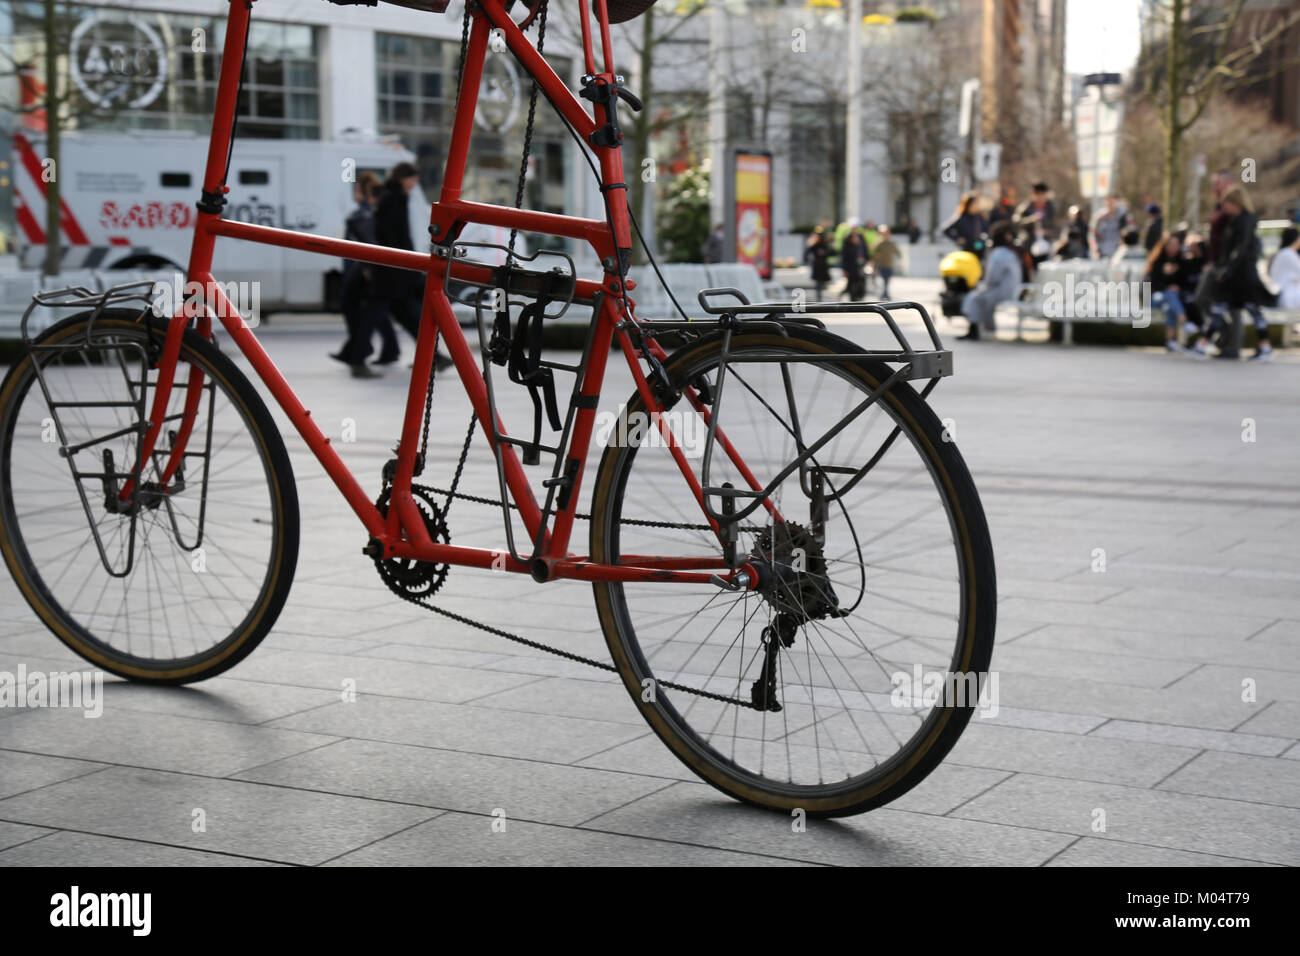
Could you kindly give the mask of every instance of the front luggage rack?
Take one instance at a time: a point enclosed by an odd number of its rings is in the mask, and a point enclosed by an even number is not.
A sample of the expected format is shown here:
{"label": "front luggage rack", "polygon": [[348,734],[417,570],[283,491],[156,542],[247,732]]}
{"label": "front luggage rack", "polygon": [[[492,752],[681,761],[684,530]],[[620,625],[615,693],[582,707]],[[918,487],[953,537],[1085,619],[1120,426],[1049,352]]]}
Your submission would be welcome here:
{"label": "front luggage rack", "polygon": [[152,280],[141,280],[111,287],[102,291],[95,291],[82,286],[73,286],[36,293],[24,312],[20,322],[20,338],[24,347],[31,347],[33,340],[28,331],[28,324],[37,309],[42,308],[54,310],[67,309],[89,309],[93,312],[87,328],[87,336],[93,329],[94,324],[108,307],[120,307],[133,302],[140,305],[142,311],[153,309],[153,294],[157,283]]}
{"label": "front luggage rack", "polygon": [[[141,318],[152,311],[155,282],[145,279],[96,292],[79,285],[35,294],[20,322],[21,346],[30,357],[34,375],[48,409],[59,456],[67,462],[104,569],[112,577],[124,578],[133,570],[138,519],[142,510],[165,509],[178,546],[189,552],[203,544],[215,381],[202,381],[200,387],[206,398],[208,418],[201,451],[185,450],[182,459],[202,459],[202,476],[199,482],[199,512],[192,542],[185,541],[171,502],[172,495],[186,489],[183,461],[166,488],[143,479],[145,470],[140,447],[152,425],[146,414],[151,373],[162,351],[150,341],[119,341],[107,334],[96,336],[96,325],[108,308],[139,307]],[[125,388],[117,399],[111,392],[93,399],[61,399],[46,367],[61,357],[81,357],[86,366],[117,366]],[[52,343],[29,336],[28,323],[37,308],[90,311],[89,319],[79,333]],[[119,544],[117,561],[109,554],[100,526],[99,504],[103,514],[116,514],[128,523]],[[169,447],[152,449],[152,466],[161,475],[177,441],[177,430],[165,431]],[[129,421],[91,426],[91,420],[113,409],[127,410]],[[87,434],[69,435],[66,412],[74,409]],[[125,461],[115,457],[110,442],[126,439]],[[78,454],[90,451],[94,466],[79,468]],[[186,412],[166,416],[163,426],[181,422]],[[135,490],[128,498],[120,495],[126,481]],[[184,393],[190,382],[173,383]],[[87,493],[86,482],[99,491]],[[201,374],[191,366],[189,375]]]}

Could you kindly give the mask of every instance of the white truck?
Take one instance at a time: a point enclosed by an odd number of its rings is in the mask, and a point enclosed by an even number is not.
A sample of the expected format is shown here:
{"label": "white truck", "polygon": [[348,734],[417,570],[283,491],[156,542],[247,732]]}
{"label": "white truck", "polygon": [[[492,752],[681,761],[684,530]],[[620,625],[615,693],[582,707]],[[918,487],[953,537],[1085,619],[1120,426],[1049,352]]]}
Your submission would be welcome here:
{"label": "white truck", "polygon": [[[112,270],[183,270],[188,258],[206,158],[206,137],[188,133],[144,131],[123,133],[65,133],[61,140],[61,159],[54,173],[59,178],[64,272],[94,270],[110,281]],[[382,179],[394,164],[415,158],[393,138],[360,135],[331,142],[240,138],[235,141],[228,178],[226,218],[331,236],[342,236],[345,219],[354,207],[352,178],[369,169]],[[227,239],[217,239],[212,272],[219,281],[259,281],[262,310],[321,310],[326,304],[326,274],[340,267],[338,260],[316,254]],[[43,138],[22,130],[14,135],[14,204],[20,269],[39,270],[44,260],[47,177]],[[427,250],[428,207],[417,192],[411,205],[412,237]]]}

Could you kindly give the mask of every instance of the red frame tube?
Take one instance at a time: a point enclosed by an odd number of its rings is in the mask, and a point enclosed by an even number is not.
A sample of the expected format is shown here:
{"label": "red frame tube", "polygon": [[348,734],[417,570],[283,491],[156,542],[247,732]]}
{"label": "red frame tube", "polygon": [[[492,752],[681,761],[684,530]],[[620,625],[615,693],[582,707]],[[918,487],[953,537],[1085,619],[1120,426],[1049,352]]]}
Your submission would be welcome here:
{"label": "red frame tube", "polygon": [[[442,338],[490,444],[493,440],[486,381],[445,293],[446,277],[482,285],[493,282],[492,268],[418,253],[232,221],[200,208],[186,279],[202,283],[209,312],[196,319],[197,332],[210,337],[213,315],[222,324],[385,555],[477,567],[502,567],[503,551],[436,544],[431,539],[410,492],[425,400],[437,342]],[[389,512],[383,517],[211,274],[213,250],[219,236],[422,272],[427,277]],[[598,102],[591,117],[506,12],[504,0],[480,0],[475,9],[440,200],[433,207],[429,231],[443,242],[453,240],[466,223],[475,222],[586,241],[603,262],[631,247],[625,190],[606,190],[610,222],[467,202],[460,197],[490,29],[500,29],[509,48],[545,94],[585,140],[611,120],[607,108]],[[595,424],[596,408],[580,408],[575,415],[567,456],[579,461],[568,507],[557,510],[549,532],[514,446],[504,442],[498,449],[508,489],[532,540],[542,539],[541,556],[549,577],[599,581],[685,581],[705,583],[727,568],[721,558],[630,555],[619,565],[602,565],[568,552],[585,464]],[[203,186],[206,197],[224,196],[227,159],[252,6],[256,0],[231,0],[219,86]],[[624,312],[619,278],[611,273],[603,281],[577,280],[575,296],[588,302],[603,293],[580,394],[599,395],[615,334],[649,411],[664,411],[640,368],[640,359],[630,337],[619,327]],[[152,425],[141,447],[142,462],[152,456],[169,399],[187,318],[179,311],[168,325],[151,414]],[[606,0],[595,0],[605,71],[596,73],[588,0],[579,0],[584,59],[591,82],[616,83]],[[202,377],[191,373],[186,395],[186,413],[162,475],[168,481],[180,463],[202,394]],[[620,146],[593,146],[605,184],[624,182]],[[663,417],[659,427],[693,495],[702,503],[702,488]],[[719,428],[724,449],[755,488],[759,487]],[[504,570],[520,573],[536,570],[505,555]]]}

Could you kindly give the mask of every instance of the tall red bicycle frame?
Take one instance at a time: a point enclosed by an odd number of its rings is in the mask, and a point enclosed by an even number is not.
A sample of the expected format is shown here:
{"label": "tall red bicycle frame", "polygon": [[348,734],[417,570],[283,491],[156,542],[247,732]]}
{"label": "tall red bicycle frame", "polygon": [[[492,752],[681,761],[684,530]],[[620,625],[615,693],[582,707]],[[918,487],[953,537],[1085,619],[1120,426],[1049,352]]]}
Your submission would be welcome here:
{"label": "tall red bicycle frame", "polygon": [[[231,0],[199,213],[186,278],[202,288],[207,311],[192,320],[179,311],[168,324],[147,433],[140,449],[142,462],[152,455],[170,397],[184,332],[193,320],[200,335],[211,338],[214,314],[387,557],[532,573],[539,580],[709,582],[719,571],[735,574],[748,568],[728,569],[723,558],[623,555],[619,565],[598,564],[568,550],[597,409],[578,407],[566,456],[577,460],[567,505],[554,511],[552,528],[543,528],[543,515],[512,444],[495,444],[486,382],[445,294],[446,277],[473,284],[492,284],[492,267],[426,254],[222,219],[220,198],[228,191],[225,176],[253,0]],[[387,517],[382,514],[339,456],[211,273],[213,250],[218,237],[289,248],[424,273],[425,285],[413,366]],[[592,220],[464,201],[460,195],[490,31],[499,30],[507,46],[571,126],[586,142],[611,120],[611,108],[596,100],[592,117],[534,47],[507,12],[507,0],[470,0],[472,22],[441,194],[430,215],[430,235],[451,243],[466,223],[478,223],[587,241],[601,263],[616,263],[601,282],[576,279],[575,298],[601,297],[580,393],[585,397],[599,397],[608,356],[616,340],[649,412],[664,410],[642,369],[636,345],[620,323],[631,308],[618,273],[632,246],[625,188],[603,189],[609,220]],[[461,547],[432,541],[411,491],[426,395],[440,336],[495,454],[500,457],[507,488],[534,543],[542,535],[539,557],[530,564],[500,550]],[[579,1],[585,67],[591,83],[616,85],[606,0]],[[160,478],[167,485],[182,460],[203,391],[203,376],[189,374],[185,410]],[[666,418],[655,415],[660,433],[697,501],[703,505],[703,490]],[[593,145],[603,185],[623,184],[621,147]],[[717,440],[754,490],[762,489],[719,428]],[[604,69],[597,73],[590,19],[593,11],[599,25]],[[656,341],[644,342],[657,360],[667,356]],[[688,400],[707,418],[708,411],[688,389]]]}

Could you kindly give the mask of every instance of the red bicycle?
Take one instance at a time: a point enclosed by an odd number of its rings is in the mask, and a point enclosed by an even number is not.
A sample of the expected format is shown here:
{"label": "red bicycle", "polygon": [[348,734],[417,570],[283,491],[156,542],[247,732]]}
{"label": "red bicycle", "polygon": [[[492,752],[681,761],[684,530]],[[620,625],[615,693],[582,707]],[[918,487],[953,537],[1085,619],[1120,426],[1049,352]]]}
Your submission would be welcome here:
{"label": "red bicycle", "polygon": [[[626,203],[618,106],[640,107],[615,70],[610,25],[643,12],[651,0],[577,0],[586,72],[577,96],[557,76],[524,31],[545,21],[548,0],[533,0],[512,18],[512,0],[471,0],[465,12],[456,118],[439,200],[432,209],[430,254],[378,247],[223,219],[224,185],[253,0],[232,0],[206,169],[187,277],[205,289],[200,315],[151,315],[147,285],[42,294],[33,304],[77,312],[28,341],[0,388],[0,548],[16,583],[48,628],[85,659],[129,680],[178,684],[217,675],[248,655],[276,622],[295,571],[300,516],[290,460],[266,406],[213,336],[218,322],[314,454],[365,528],[364,550],[395,594],[463,623],[552,652],[545,644],[440,609],[432,602],[454,566],[494,568],[546,581],[589,580],[613,663],[586,661],[616,671],[653,731],[700,777],[738,799],[765,807],[825,816],[858,813],[894,799],[921,781],[949,751],[978,705],[995,633],[995,575],[990,540],[978,495],[957,449],[924,398],[953,366],[925,309],[916,303],[752,304],[732,289],[702,289],[695,315],[656,321],[638,318],[628,268],[636,224]],[[423,273],[424,295],[413,371],[395,455],[370,493],[348,469],[210,272],[215,242],[257,242]],[[600,183],[606,218],[584,219],[467,201],[460,192],[481,78],[488,55],[512,55],[573,133]],[[474,412],[450,486],[423,485],[438,339],[443,340]],[[468,222],[579,240],[592,247],[604,273],[580,278],[566,256],[546,263],[503,247],[504,265],[484,264],[459,236]],[[502,509],[506,542],[496,550],[452,544],[446,514],[456,502]],[[568,307],[592,310],[578,363],[549,360],[540,344],[545,322]],[[839,311],[877,318],[898,347],[866,350],[830,332],[812,315]],[[459,488],[468,445],[480,429],[495,459],[499,501]],[[636,388],[596,435],[607,359],[623,356]],[[507,387],[529,388],[535,410],[531,439],[508,433],[495,397]],[[447,287],[479,289],[476,351],[453,315]],[[589,494],[582,483],[592,441],[604,446]],[[928,348],[912,348],[895,312],[925,331]],[[586,553],[573,547],[575,522],[590,522]],[[573,377],[566,404],[556,399],[556,375]],[[441,12],[446,0],[403,0],[406,6]],[[492,30],[505,39],[505,53],[488,51]],[[542,409],[559,440],[542,440]]]}

